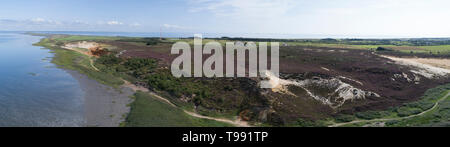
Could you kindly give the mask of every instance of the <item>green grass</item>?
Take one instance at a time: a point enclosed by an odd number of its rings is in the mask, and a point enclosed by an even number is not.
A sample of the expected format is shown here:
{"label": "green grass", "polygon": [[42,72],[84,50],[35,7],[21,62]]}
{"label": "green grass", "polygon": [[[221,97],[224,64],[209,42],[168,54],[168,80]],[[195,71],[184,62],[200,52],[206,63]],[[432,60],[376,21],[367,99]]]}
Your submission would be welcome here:
{"label": "green grass", "polygon": [[100,72],[96,71],[92,68],[90,64],[90,60],[88,56],[78,53],[78,52],[62,49],[54,45],[54,42],[53,42],[48,39],[44,39],[38,43],[34,45],[38,46],[42,46],[51,50],[52,53],[54,53],[54,56],[51,62],[57,65],[61,68],[71,70],[77,71],[88,76],[88,77],[97,81],[103,84],[117,88],[119,86],[123,84],[123,81],[115,76],[109,73]]}
{"label": "green grass", "polygon": [[127,118],[124,126],[129,127],[231,127],[232,125],[224,123],[211,120],[196,118],[188,115],[178,108],[173,107],[145,93],[141,92],[137,92],[134,96],[135,100],[131,105],[131,111]]}
{"label": "green grass", "polygon": [[75,35],[72,35],[68,36],[55,38],[56,41],[70,42],[73,41],[100,41],[111,40],[109,41],[118,40],[123,38],[125,37],[116,37],[100,36],[89,36]]}
{"label": "green grass", "polygon": [[437,46],[422,46],[418,48],[422,48],[426,51],[424,52],[432,52],[433,54],[437,54],[438,52],[442,54],[450,54],[450,45],[441,45]]}
{"label": "green grass", "polygon": [[204,108],[199,108],[195,111],[198,111],[199,114],[206,116],[218,118],[224,118],[232,120],[236,118],[236,117],[239,112],[239,110],[238,109],[230,111],[224,112],[220,112],[210,111]]}
{"label": "green grass", "polygon": [[[385,124],[389,127],[394,127],[415,126],[444,126],[449,127],[450,125],[450,97],[447,97],[446,99],[440,102],[437,108],[423,115],[408,119],[395,121],[390,121]],[[445,95],[450,92],[450,90],[447,91],[442,93],[441,95]],[[438,98],[443,98],[443,96],[442,96]]]}
{"label": "green grass", "polygon": [[[325,43],[305,42],[288,42],[290,43],[286,43],[290,46],[299,46],[320,47],[336,48],[349,49],[362,49],[364,50],[375,49],[379,47],[389,48],[393,48],[395,49],[393,50],[399,51],[405,53],[411,53],[411,51],[414,53],[424,53],[429,54],[430,52],[433,54],[450,54],[450,45],[446,45],[428,46],[406,46],[386,45],[355,45],[339,44]],[[401,47],[404,49],[399,50],[395,48],[397,47]]]}
{"label": "green grass", "polygon": [[[358,119],[357,120],[365,119],[367,120],[383,118],[383,119],[394,118],[398,118],[405,117],[418,114],[431,109],[439,100],[443,99],[445,95],[450,92],[450,84],[446,84],[429,90],[425,93],[421,100],[403,105],[403,106],[384,111],[375,111],[359,113],[355,115]],[[429,126],[450,126],[450,97],[448,97],[441,101],[440,101],[437,108],[422,115],[410,118],[397,120],[387,121],[386,124],[387,127],[406,127]],[[341,127],[360,127],[371,123],[356,123],[354,124],[349,124]],[[333,122],[340,122],[342,121],[336,120]]]}

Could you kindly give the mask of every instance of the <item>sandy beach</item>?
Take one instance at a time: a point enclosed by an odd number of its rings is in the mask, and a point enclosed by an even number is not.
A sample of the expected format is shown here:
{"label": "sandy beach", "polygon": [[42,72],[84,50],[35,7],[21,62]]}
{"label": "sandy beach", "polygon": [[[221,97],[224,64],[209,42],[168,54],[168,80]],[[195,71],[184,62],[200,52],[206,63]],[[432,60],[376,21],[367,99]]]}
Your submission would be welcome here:
{"label": "sandy beach", "polygon": [[85,75],[79,73],[75,71],[67,70],[67,72],[77,79],[83,91],[85,92],[84,101],[85,109],[84,107],[85,119],[85,126],[90,127],[119,127],[120,123],[124,121],[127,114],[129,113],[130,109],[127,105],[133,101],[129,96],[133,95],[134,93],[132,89],[125,87],[120,88],[122,89],[115,89],[109,86],[104,85],[96,81],[89,78]]}

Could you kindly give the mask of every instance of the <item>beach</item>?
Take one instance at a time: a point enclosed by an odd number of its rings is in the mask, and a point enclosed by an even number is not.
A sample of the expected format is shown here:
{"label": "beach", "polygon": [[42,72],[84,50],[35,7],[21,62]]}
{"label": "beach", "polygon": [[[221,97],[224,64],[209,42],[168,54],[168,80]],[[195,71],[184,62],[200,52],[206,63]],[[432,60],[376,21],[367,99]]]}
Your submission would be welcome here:
{"label": "beach", "polygon": [[130,97],[134,92],[131,88],[123,87],[123,86],[119,89],[114,89],[113,87],[107,86],[89,78],[85,75],[78,73],[80,72],[70,70],[66,70],[69,74],[73,76],[79,83],[81,88],[84,93],[84,107],[85,126],[90,127],[118,127],[125,119],[127,114],[129,113],[130,109],[127,105],[133,101]]}

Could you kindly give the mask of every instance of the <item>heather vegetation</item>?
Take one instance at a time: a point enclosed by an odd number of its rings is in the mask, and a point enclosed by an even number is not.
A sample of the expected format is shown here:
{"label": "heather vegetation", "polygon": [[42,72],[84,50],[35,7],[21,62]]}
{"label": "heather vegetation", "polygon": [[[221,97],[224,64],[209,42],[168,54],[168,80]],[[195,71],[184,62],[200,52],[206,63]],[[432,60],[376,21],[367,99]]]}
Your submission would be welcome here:
{"label": "heather vegetation", "polygon": [[208,87],[201,84],[192,79],[184,78],[176,78],[172,76],[169,70],[161,68],[158,68],[158,63],[156,60],[152,59],[135,58],[125,59],[119,58],[112,55],[105,55],[97,59],[96,63],[100,65],[104,71],[114,72],[117,74],[124,74],[135,78],[137,83],[142,83],[149,88],[161,91],[165,91],[175,97],[180,97],[184,96],[189,97],[194,96],[193,102],[198,105],[202,104],[202,99],[207,98],[212,96],[211,91]]}
{"label": "heather vegetation", "polygon": [[[108,85],[117,86],[122,85],[124,79],[136,85],[146,87],[167,99],[183,110],[195,111],[201,115],[233,119],[237,116],[248,121],[261,123],[262,126],[286,126],[319,127],[331,125],[335,123],[343,123],[364,120],[399,118],[413,116],[429,110],[433,107],[438,99],[446,89],[438,88],[429,90],[422,98],[418,98],[429,88],[435,87],[434,81],[422,79],[425,89],[416,89],[420,85],[411,85],[406,81],[392,81],[391,78],[393,74],[404,73],[413,76],[407,68],[398,68],[398,65],[389,64],[379,67],[387,61],[372,52],[383,54],[416,55],[429,54],[434,56],[447,54],[437,46],[416,46],[412,49],[402,47],[407,47],[405,40],[395,40],[405,44],[395,44],[386,40],[347,40],[339,39],[307,40],[248,39],[224,38],[208,39],[204,42],[216,40],[223,42],[232,40],[247,41],[279,41],[287,45],[281,47],[281,72],[288,73],[284,78],[288,78],[301,80],[310,79],[330,78],[331,71],[336,75],[346,75],[359,82],[345,79],[340,80],[357,86],[361,81],[363,89],[374,91],[382,90],[381,96],[389,96],[391,101],[384,103],[382,98],[368,98],[363,102],[372,103],[377,103],[377,105],[365,105],[359,101],[345,105],[341,110],[353,110],[354,106],[362,109],[349,113],[333,112],[329,107],[314,100],[302,89],[289,91],[293,94],[272,92],[268,90],[258,88],[257,79],[243,78],[177,78],[173,77],[168,67],[171,56],[167,55],[170,48],[171,40],[160,40],[152,38],[103,37],[85,36],[51,36],[47,39],[43,39],[39,45],[54,49],[56,56],[53,62],[65,68],[79,71],[100,82]],[[155,121],[149,111],[158,111],[148,108],[141,108],[156,105],[156,101],[147,99],[152,97],[139,94],[135,96],[137,101],[131,105],[132,109],[128,122],[132,126],[153,126]],[[97,41],[115,48],[106,54],[94,59],[93,66],[88,62],[93,59],[78,53],[59,48],[59,46],[76,41]],[[439,113],[434,114],[432,118],[433,125],[442,125],[446,117],[446,109],[439,108]],[[392,126],[399,125],[406,122],[403,120],[390,121],[385,125]],[[311,89],[312,93],[323,93],[318,89]],[[406,93],[397,93],[397,91],[415,89]],[[429,50],[437,51],[430,54],[421,52]],[[411,96],[417,96],[417,100],[410,101]],[[195,122],[187,124],[201,126]],[[119,55],[119,51],[126,51],[124,54]],[[97,67],[100,71],[95,71],[93,67]],[[157,121],[157,126],[164,123]],[[364,123],[351,125],[364,125]],[[407,50],[415,50],[408,53]],[[365,48],[371,50],[360,50]]]}

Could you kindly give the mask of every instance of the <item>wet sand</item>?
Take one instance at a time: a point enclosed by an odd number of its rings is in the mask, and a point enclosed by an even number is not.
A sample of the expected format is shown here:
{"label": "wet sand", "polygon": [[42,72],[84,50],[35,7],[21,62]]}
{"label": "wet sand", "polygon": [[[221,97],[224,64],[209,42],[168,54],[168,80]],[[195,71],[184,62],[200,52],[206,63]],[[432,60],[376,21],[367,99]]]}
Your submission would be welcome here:
{"label": "wet sand", "polygon": [[96,81],[89,78],[85,75],[79,73],[75,71],[66,70],[73,77],[78,80],[81,88],[85,93],[84,100],[85,122],[84,126],[91,127],[119,127],[120,123],[124,121],[126,116],[130,111],[130,108],[126,106],[133,101],[129,96],[135,94],[131,88],[123,87],[120,89],[115,89],[109,86],[104,85]]}

